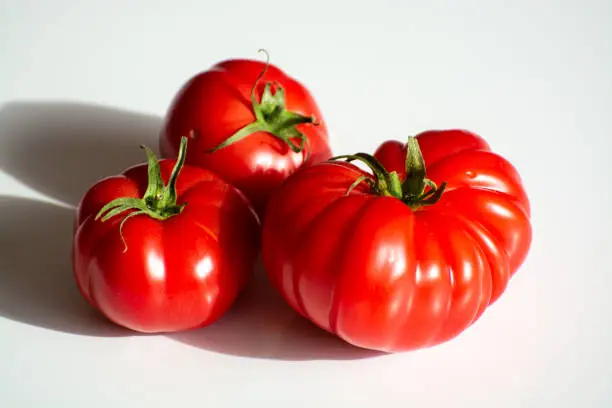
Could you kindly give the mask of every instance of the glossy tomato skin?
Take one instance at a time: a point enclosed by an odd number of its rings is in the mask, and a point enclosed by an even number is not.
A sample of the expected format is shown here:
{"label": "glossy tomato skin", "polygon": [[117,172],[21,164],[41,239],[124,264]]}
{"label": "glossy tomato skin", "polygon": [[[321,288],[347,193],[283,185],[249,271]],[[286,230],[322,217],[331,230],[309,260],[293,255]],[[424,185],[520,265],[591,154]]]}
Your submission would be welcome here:
{"label": "glossy tomato skin", "polygon": [[[197,167],[183,166],[177,181],[178,204],[187,203],[182,212],[163,221],[144,215],[138,215],[128,219],[122,229],[125,246],[119,233],[119,223],[126,215],[116,216],[104,222],[94,219],[98,211],[106,204],[119,197],[142,197],[147,187],[147,164],[128,168],[123,174],[106,178],[93,185],[82,199],[76,214],[73,250],[73,268],[78,287],[87,301],[114,323],[136,331],[149,333],[178,331],[209,325],[222,316],[227,311],[244,288],[252,272],[259,249],[259,220],[243,194],[211,172]],[[160,165],[162,178],[166,184],[175,160],[161,160]]]}
{"label": "glossy tomato skin", "polygon": [[[292,176],[271,198],[263,228],[263,260],[272,283],[294,309],[322,328],[359,347],[389,352],[407,351],[435,345],[452,339],[478,320],[484,311],[504,292],[509,280],[525,259],[531,243],[530,207],[518,173],[508,161],[493,152],[482,138],[469,132],[450,130],[424,133],[417,136],[427,168],[428,178],[439,184],[445,181],[449,184],[438,203],[413,210],[399,199],[374,195],[367,183],[361,183],[347,196],[346,191],[356,179],[366,173],[355,165],[336,161],[317,164]],[[405,144],[389,140],[381,145],[375,155],[389,171],[396,170],[404,177]]]}
{"label": "glossy tomato skin", "polygon": [[309,139],[311,155],[306,163],[307,152],[303,151],[298,153],[293,152],[286,143],[267,132],[256,132],[238,142],[212,153],[208,152],[223,142],[243,127],[256,120],[251,101],[251,89],[266,65],[262,62],[245,59],[233,59],[220,62],[190,79],[180,90],[169,107],[160,134],[160,149],[164,157],[176,157],[181,137],[195,132],[189,143],[186,163],[210,169],[243,191],[249,198],[260,215],[264,214],[265,205],[270,194],[275,188],[299,167],[322,161],[331,157],[326,123],[316,102],[310,92],[299,82],[271,63],[257,86],[256,95],[260,100],[266,82],[276,82],[284,88],[287,110],[306,116],[314,116],[318,124],[301,124],[296,127]]}

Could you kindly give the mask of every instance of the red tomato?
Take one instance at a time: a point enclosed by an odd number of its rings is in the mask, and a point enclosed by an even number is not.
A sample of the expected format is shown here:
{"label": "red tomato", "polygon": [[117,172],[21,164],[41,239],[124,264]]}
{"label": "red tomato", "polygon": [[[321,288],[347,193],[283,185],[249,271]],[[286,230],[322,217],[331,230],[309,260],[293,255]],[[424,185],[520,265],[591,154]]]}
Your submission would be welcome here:
{"label": "red tomato", "polygon": [[507,160],[491,151],[483,139],[470,132],[452,130],[425,132],[408,141],[409,148],[398,141],[388,141],[381,145],[374,156],[363,154],[338,157],[362,161],[373,170],[371,174],[348,162],[334,160],[317,164],[298,172],[287,180],[271,197],[263,229],[263,260],[272,283],[295,310],[322,328],[359,347],[390,352],[412,350],[445,342],[468,328],[504,291],[509,280],[523,262],[531,244],[530,206],[518,173]]}
{"label": "red tomato", "polygon": [[258,213],[263,216],[266,202],[271,192],[299,167],[325,160],[331,157],[326,124],[312,95],[302,84],[275,66],[252,60],[234,59],[220,62],[190,79],[180,90],[169,107],[160,135],[160,149],[164,157],[175,157],[181,136],[191,135],[187,163],[209,168],[240,189],[249,197]]}
{"label": "red tomato", "polygon": [[93,185],[83,198],[77,210],[73,246],[73,265],[76,281],[85,299],[114,323],[139,332],[170,332],[204,326],[214,322],[228,310],[249,279],[259,250],[259,220],[243,194],[210,171],[196,167],[183,166],[186,143],[185,138],[178,160],[157,160],[152,152],[147,149],[149,162],[129,168],[120,175],[108,177]]}

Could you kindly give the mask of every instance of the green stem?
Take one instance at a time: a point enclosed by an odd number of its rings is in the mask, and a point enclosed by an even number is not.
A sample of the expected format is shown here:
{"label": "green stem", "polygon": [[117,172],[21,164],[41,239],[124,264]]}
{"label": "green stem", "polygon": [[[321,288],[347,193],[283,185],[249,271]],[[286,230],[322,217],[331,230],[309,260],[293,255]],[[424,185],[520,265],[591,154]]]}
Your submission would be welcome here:
{"label": "green stem", "polygon": [[372,186],[372,181],[370,177],[365,175],[363,175],[356,179],[351,185],[346,192],[346,195],[350,195],[351,192],[361,183],[365,181],[371,186]]}
{"label": "green stem", "polygon": [[405,164],[406,176],[403,187],[406,194],[412,197],[419,197],[425,187],[425,177],[426,173],[425,164],[417,141],[415,137],[412,136],[408,137],[406,159]]}
{"label": "green stem", "polygon": [[146,146],[140,146],[146,151],[148,163],[148,183],[147,188],[142,198],[128,197],[120,197],[113,200],[102,207],[94,218],[103,222],[120,215],[131,210],[121,221],[119,231],[123,242],[125,246],[124,251],[128,249],[122,233],[123,224],[129,219],[137,215],[146,215],[152,218],[162,221],[180,213],[186,204],[177,205],[176,183],[180,172],[185,162],[187,143],[187,138],[183,136],[181,140],[178,157],[173,169],[167,185],[164,185],[158,160],[153,152]]}
{"label": "green stem", "polygon": [[[439,201],[446,187],[445,181],[438,187],[435,182],[426,178],[426,168],[416,137],[408,137],[405,165],[406,177],[402,183],[396,171],[388,172],[380,162],[374,157],[365,153],[337,156],[329,160],[345,159],[349,162],[359,160],[368,166],[372,172],[374,177],[371,181],[372,189],[377,195],[394,197],[401,200],[414,210],[427,205],[432,205]],[[361,182],[368,177],[360,176],[349,188],[348,194]]]}
{"label": "green stem", "polygon": [[[401,184],[396,172],[390,174],[376,158],[366,153],[357,153],[353,155],[345,155],[332,157],[330,160],[334,160],[345,159],[349,162],[356,160],[361,162],[368,166],[375,176],[375,180],[373,184],[373,188],[376,193],[385,196],[391,196],[402,199]],[[395,177],[391,175],[395,173]]]}
{"label": "green stem", "polygon": [[245,126],[224,141],[213,149],[208,152],[212,153],[226,147],[239,141],[254,133],[259,132],[263,132],[267,131],[267,127],[260,122],[256,121]]}
{"label": "green stem", "polygon": [[264,50],[257,50],[266,54],[266,64],[258,76],[251,90],[250,96],[255,120],[242,128],[218,145],[207,152],[212,153],[231,145],[253,134],[260,132],[266,132],[286,143],[293,152],[297,153],[306,150],[307,155],[305,161],[310,158],[310,144],[307,136],[298,130],[297,126],[301,124],[311,124],[317,127],[318,123],[314,116],[306,116],[286,109],[285,90],[277,81],[266,82],[260,103],[257,101],[256,92],[259,83],[265,75],[269,66],[269,54]]}
{"label": "green stem", "polygon": [[157,197],[164,187],[162,178],[161,177],[159,164],[155,155],[147,146],[141,145],[141,149],[145,150],[147,155],[148,165],[148,177],[149,183],[146,191],[143,198],[153,197],[151,198]]}
{"label": "green stem", "polygon": [[402,197],[403,195],[402,186],[397,172],[394,171],[388,174],[388,187],[391,194],[389,195],[396,197]]}
{"label": "green stem", "polygon": [[164,189],[161,201],[162,201],[162,207],[169,208],[176,207],[177,198],[176,187],[176,183],[180,172],[185,162],[186,156],[187,138],[182,136],[177,160],[171,173],[167,187]]}

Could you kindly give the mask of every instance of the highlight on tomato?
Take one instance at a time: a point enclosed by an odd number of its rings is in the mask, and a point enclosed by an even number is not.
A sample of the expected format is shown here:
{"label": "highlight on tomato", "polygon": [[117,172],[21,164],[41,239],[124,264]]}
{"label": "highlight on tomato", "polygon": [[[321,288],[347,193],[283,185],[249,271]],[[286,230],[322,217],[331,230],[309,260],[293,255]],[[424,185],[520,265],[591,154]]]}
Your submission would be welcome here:
{"label": "highlight on tomato", "polygon": [[[454,338],[476,322],[490,305],[497,301],[506,289],[509,281],[525,260],[531,244],[530,204],[519,174],[509,161],[492,151],[486,141],[476,134],[461,130],[436,130],[409,137],[407,143],[391,140],[384,142],[373,155],[362,153],[337,157],[301,170],[287,180],[271,197],[263,227],[262,257],[272,284],[296,311],[322,328],[359,347],[387,352],[407,351],[436,345]],[[354,163],[361,162],[367,171]]]}
{"label": "highlight on tomato", "polygon": [[159,139],[160,147],[163,157],[175,157],[182,135],[190,135],[186,163],[210,169],[241,190],[248,196],[259,215],[263,216],[266,203],[271,192],[300,167],[323,161],[331,158],[327,126],[320,110],[313,96],[303,84],[276,66],[269,63],[246,59],[229,59],[220,62],[189,79],[180,89],[171,103],[165,116]]}
{"label": "highlight on tomato", "polygon": [[73,266],[76,283],[86,300],[114,323],[136,331],[149,333],[170,332],[206,326],[219,319],[230,307],[245,287],[252,273],[259,252],[260,228],[258,217],[243,194],[211,171],[184,164],[187,142],[185,137],[181,143],[177,160],[157,160],[153,152],[144,146],[149,162],[130,167],[121,174],[105,178],[97,182],[86,192],[77,209],[73,245]]}

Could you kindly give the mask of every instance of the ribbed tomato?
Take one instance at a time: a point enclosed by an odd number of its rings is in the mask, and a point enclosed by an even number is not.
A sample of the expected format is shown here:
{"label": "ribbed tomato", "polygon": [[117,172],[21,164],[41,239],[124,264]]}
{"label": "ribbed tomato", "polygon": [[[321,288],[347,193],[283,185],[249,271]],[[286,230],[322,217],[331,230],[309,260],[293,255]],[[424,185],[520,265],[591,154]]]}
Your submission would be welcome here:
{"label": "ribbed tomato", "polygon": [[[453,338],[470,326],[505,290],[509,280],[526,258],[531,242],[530,205],[519,175],[511,163],[491,150],[482,138],[470,132],[458,130],[427,131],[409,139],[407,144],[388,140],[378,148],[374,156],[363,153],[341,157],[306,168],[289,178],[271,197],[263,229],[263,259],[271,281],[293,308],[319,326],[360,347],[390,352],[410,350],[435,345]],[[353,159],[366,164],[373,172],[367,172],[352,164]]]}

